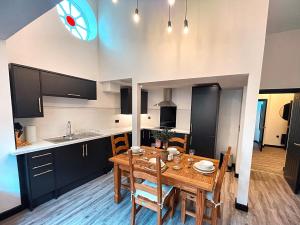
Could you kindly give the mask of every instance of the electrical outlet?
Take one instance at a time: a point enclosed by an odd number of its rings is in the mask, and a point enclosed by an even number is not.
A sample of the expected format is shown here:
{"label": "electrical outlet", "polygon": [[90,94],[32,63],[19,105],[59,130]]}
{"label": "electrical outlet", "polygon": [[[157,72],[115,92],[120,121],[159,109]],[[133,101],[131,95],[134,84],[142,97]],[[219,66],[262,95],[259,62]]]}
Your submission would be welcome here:
{"label": "electrical outlet", "polygon": [[151,118],[151,116],[148,116],[149,121]]}
{"label": "electrical outlet", "polygon": [[119,123],[119,120],[115,120],[115,123]]}

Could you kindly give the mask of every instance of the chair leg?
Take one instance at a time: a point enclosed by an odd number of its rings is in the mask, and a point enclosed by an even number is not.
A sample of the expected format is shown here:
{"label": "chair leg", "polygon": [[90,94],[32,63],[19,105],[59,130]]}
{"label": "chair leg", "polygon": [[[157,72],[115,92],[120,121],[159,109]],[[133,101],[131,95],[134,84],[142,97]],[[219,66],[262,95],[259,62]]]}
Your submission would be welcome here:
{"label": "chair leg", "polygon": [[211,214],[211,222],[212,220],[211,225],[217,225],[217,220],[218,216],[217,218],[217,213],[219,206],[218,208],[214,208],[213,206]]}
{"label": "chair leg", "polygon": [[157,211],[157,225],[162,225],[162,208],[161,210],[160,206],[158,206]]}
{"label": "chair leg", "polygon": [[182,192],[181,201],[181,222],[184,224],[186,220],[186,193]]}
{"label": "chair leg", "polygon": [[170,214],[170,218],[173,218],[175,210],[175,194],[173,194],[170,199],[170,207],[171,209]]}
{"label": "chair leg", "polygon": [[131,225],[135,225],[135,221],[136,211],[136,205],[135,200],[133,197],[132,202],[131,217]]}
{"label": "chair leg", "polygon": [[[217,207],[217,214],[218,218],[221,218],[221,206]],[[220,193],[218,197],[218,202],[220,202]]]}

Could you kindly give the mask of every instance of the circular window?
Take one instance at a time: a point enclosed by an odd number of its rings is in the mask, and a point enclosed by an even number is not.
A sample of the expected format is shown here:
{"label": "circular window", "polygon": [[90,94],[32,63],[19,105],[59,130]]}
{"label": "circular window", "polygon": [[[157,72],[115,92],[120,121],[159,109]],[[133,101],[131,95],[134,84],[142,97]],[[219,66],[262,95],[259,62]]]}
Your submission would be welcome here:
{"label": "circular window", "polygon": [[97,35],[97,23],[96,18],[92,9],[86,0],[64,0],[57,5],[57,11],[61,20],[64,24],[67,29],[76,37],[82,40],[87,40],[87,41],[95,39]]}

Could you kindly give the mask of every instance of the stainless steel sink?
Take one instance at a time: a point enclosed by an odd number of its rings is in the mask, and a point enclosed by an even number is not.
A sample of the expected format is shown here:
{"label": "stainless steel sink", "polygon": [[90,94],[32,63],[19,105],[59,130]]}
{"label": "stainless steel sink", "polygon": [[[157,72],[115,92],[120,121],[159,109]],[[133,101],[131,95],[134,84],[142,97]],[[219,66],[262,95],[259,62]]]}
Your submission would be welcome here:
{"label": "stainless steel sink", "polygon": [[53,138],[45,139],[45,140],[50,142],[53,143],[59,143],[68,142],[70,141],[82,139],[89,138],[97,136],[101,136],[101,134],[90,132],[84,132],[86,133],[73,134],[69,136],[65,136]]}

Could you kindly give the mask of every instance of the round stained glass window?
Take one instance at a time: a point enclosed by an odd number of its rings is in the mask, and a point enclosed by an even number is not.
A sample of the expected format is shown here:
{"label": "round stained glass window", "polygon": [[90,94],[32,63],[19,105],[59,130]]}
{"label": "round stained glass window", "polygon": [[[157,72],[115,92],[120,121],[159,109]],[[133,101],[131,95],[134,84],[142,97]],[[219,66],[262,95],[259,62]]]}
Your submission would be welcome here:
{"label": "round stained glass window", "polygon": [[87,41],[95,39],[97,35],[97,23],[96,18],[92,9],[86,0],[64,0],[57,5],[57,11],[61,20],[64,24],[67,30],[68,30],[76,37],[82,40],[87,40]]}

